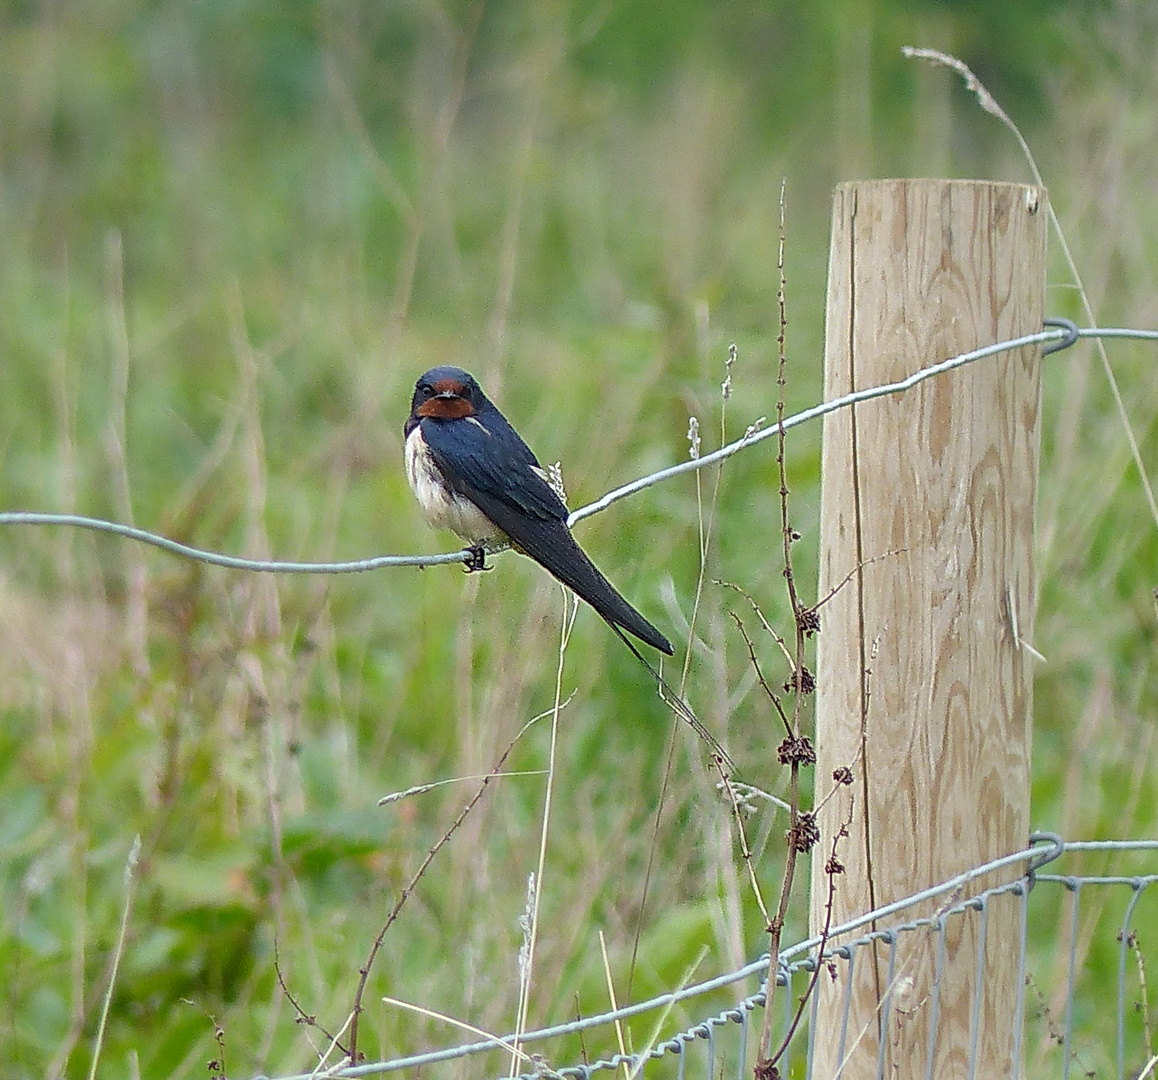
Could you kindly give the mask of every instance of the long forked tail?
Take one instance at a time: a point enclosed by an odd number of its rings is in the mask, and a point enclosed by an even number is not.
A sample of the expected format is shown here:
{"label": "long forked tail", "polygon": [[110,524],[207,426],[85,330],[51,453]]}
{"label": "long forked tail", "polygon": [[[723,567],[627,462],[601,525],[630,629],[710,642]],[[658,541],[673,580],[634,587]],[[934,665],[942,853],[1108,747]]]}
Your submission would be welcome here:
{"label": "long forked tail", "polygon": [[519,540],[528,553],[584,600],[613,627],[624,630],[667,655],[674,655],[674,650],[669,640],[628,602],[609,582],[578,545],[563,521],[544,524],[538,535],[530,537],[534,545]]}
{"label": "long forked tail", "polygon": [[678,717],[685,722],[710,749],[721,767],[735,772],[735,765],[725,749],[696,716],[685,700],[675,692],[624,631],[668,655],[675,655],[671,643],[618,593],[580,548],[563,521],[536,523],[539,528],[527,528],[524,521],[518,545],[591,606],[607,623],[656,681],[660,696]]}
{"label": "long forked tail", "polygon": [[696,716],[689,705],[672,688],[664,679],[662,675],[639,651],[634,644],[616,624],[608,622],[615,632],[651,675],[655,678],[661,699],[665,701],[679,719],[683,720],[710,749],[719,762],[720,767],[725,767],[733,773],[736,771],[734,763],[723,746]]}

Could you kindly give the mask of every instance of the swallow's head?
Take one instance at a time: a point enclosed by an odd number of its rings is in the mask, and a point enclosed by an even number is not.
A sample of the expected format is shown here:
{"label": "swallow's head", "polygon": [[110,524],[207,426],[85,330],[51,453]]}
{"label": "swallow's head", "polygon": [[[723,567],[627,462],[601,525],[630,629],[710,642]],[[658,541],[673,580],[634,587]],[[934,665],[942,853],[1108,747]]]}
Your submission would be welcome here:
{"label": "swallow's head", "polygon": [[410,423],[415,424],[424,419],[453,420],[476,416],[486,405],[487,401],[476,381],[470,374],[456,367],[442,366],[427,371],[418,379],[412,401]]}

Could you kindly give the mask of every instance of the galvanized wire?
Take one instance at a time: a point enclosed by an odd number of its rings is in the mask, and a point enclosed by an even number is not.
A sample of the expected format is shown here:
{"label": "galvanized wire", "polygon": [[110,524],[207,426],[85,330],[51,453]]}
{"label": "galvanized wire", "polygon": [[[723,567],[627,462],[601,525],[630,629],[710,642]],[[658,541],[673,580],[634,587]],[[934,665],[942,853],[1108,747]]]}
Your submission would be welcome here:
{"label": "galvanized wire", "polygon": [[[838,1060],[844,1060],[850,1045],[849,1017],[852,982],[857,959],[878,942],[888,947],[888,971],[881,1015],[882,1030],[887,1033],[892,1016],[898,945],[908,934],[931,931],[937,935],[936,966],[929,1020],[930,1048],[924,1076],[933,1077],[933,1037],[940,1019],[940,976],[945,966],[946,930],[969,911],[980,914],[967,1075],[972,1080],[977,1076],[980,1007],[986,976],[985,942],[989,908],[995,899],[1009,896],[1018,900],[1020,921],[1017,1000],[1015,1005],[1012,1062],[1020,1062],[1024,1040],[1030,906],[1061,890],[1070,893],[1073,931],[1070,935],[1064,1017],[1064,1076],[1070,1072],[1077,973],[1078,916],[1084,892],[1128,888],[1133,892],[1116,932],[1118,936],[1116,1076],[1124,1080],[1126,1063],[1126,983],[1133,920],[1143,894],[1158,883],[1158,840],[1065,843],[1054,834],[1036,834],[1031,846],[833,928],[823,953],[817,937],[790,946],[778,958],[776,978],[784,1013],[780,1023],[782,1035],[789,1030],[798,994],[792,991],[795,979],[803,992],[818,964],[840,963],[844,970]],[[760,989],[637,1054],[618,1053],[590,1062],[547,1066],[550,1056],[540,1051],[536,1070],[522,1074],[521,1080],[540,1080],[544,1077],[585,1080],[594,1074],[626,1067],[633,1076],[646,1074],[650,1064],[675,1055],[679,1080],[691,1076],[714,1080],[734,1075],[741,1080],[748,1067],[750,1014],[764,1006],[769,959],[766,955],[732,972],[623,1008],[526,1033],[516,1041],[529,1048],[581,1032],[605,1029],[610,1035],[616,1023],[691,1001],[757,976],[762,980]],[[492,1051],[517,1040],[512,1033],[497,1039],[480,1040],[395,1059],[280,1078],[284,1080],[307,1080],[320,1075],[349,1078],[385,1075],[414,1068],[429,1076],[431,1066]],[[1136,875],[1066,875],[1041,873],[1041,868],[1067,854],[1144,852],[1155,871]],[[843,941],[845,936],[872,923],[928,903],[931,899],[958,895],[983,876],[1020,862],[1024,873],[1015,880],[983,890],[929,915]],[[796,1032],[780,1065],[786,1077],[803,1056],[806,1077],[812,1074],[818,996],[814,996],[808,1010],[809,1022]],[[885,1038],[880,1039],[877,1076],[885,1077]],[[725,1058],[734,1065],[734,1072],[722,1072]],[[695,1053],[699,1044],[706,1044],[702,1056]],[[1101,1002],[1109,990],[1097,991]]]}
{"label": "galvanized wire", "polygon": [[[974,869],[947,882],[871,912],[830,931],[830,942],[872,923],[962,888],[991,872],[1020,862],[1026,866],[1021,879],[985,891],[934,916],[877,931],[818,952],[822,940],[813,937],[784,951],[777,959],[776,984],[789,989],[794,978],[810,979],[818,964],[836,960],[847,966],[838,1055],[843,1061],[847,1044],[852,975],[863,947],[880,942],[889,948],[888,986],[894,983],[898,943],[906,933],[931,929],[938,934],[936,974],[944,968],[946,926],[969,910],[980,912],[982,929],[977,954],[968,1074],[975,1075],[985,961],[984,945],[990,901],[1007,893],[1020,899],[1021,933],[1013,1060],[1018,1062],[1024,1042],[1025,986],[1029,900],[1044,885],[1065,888],[1073,898],[1063,1040],[1066,1078],[1071,1066],[1079,912],[1083,890],[1122,887],[1134,889],[1118,932],[1116,1067],[1119,1080],[1126,1075],[1126,984],[1132,919],[1146,889],[1158,882],[1158,873],[1135,876],[1066,876],[1038,874],[1040,867],[1066,853],[1146,851],[1158,853],[1158,841],[1062,843],[1059,838],[1045,834],[1037,839],[1050,845],[1044,852],[1036,846]],[[569,515],[572,524],[654,484],[721,461],[780,432],[857,403],[905,391],[932,377],[1001,352],[1041,343],[1043,354],[1067,347],[1083,337],[1158,341],[1158,332],[1115,327],[1079,329],[1067,320],[1047,320],[1048,329],[953,357],[892,384],[869,388],[823,403],[764,429],[750,428],[742,438],[714,452],[650,474],[614,490]],[[683,1003],[769,972],[767,955],[731,973],[621,1009],[515,1036],[477,1041],[391,1060],[305,1073],[282,1080],[310,1080],[315,1076],[364,1077],[426,1067],[494,1050],[515,1041],[526,1046],[602,1028],[639,1015]],[[348,573],[402,565],[420,566],[465,561],[468,551],[432,555],[384,556],[341,563],[312,563],[251,560],[201,550],[132,526],[76,515],[3,512],[0,524],[72,526],[102,531],[159,547],[173,554],[239,570],[288,573]],[[731,1007],[665,1039],[642,1054],[616,1054],[601,1060],[553,1069],[542,1064],[525,1078],[551,1076],[583,1078],[625,1066],[634,1074],[650,1062],[677,1055],[679,1080],[684,1080],[691,1048],[706,1042],[706,1080],[717,1080],[718,1033],[738,1027],[737,1078],[745,1074],[750,1014],[765,1004],[763,988]],[[810,1022],[797,1032],[787,1048],[789,1063],[803,1038],[807,1039],[805,1069],[811,1075],[817,998],[813,998]],[[931,1034],[940,1019],[940,979],[935,979],[929,1021]],[[788,1032],[793,1012],[793,993],[784,993],[782,1031]],[[892,1013],[891,992],[882,1003],[882,1025],[887,1029]],[[880,1041],[878,1076],[885,1075],[884,1038]],[[932,1038],[925,1075],[933,1075]]]}
{"label": "galvanized wire", "polygon": [[[1044,354],[1066,348],[1080,338],[1108,338],[1158,341],[1158,331],[1123,328],[1079,328],[1067,319],[1046,319],[1047,329],[973,350],[926,367],[897,382],[864,389],[824,402],[765,428],[752,427],[741,438],[713,452],[658,471],[611,490],[597,500],[570,513],[569,526],[610,506],[615,502],[668,479],[712,465],[780,433],[833,412],[866,401],[903,392],[928,379],[1005,351],[1040,344]],[[153,546],[175,555],[231,569],[255,572],[306,574],[345,574],[399,566],[420,567],[469,561],[473,554],[469,549],[447,553],[424,555],[385,555],[343,562],[307,562],[249,559],[196,548],[137,527],[82,515],[16,511],[0,512],[0,525],[29,525],[83,528],[108,533]]]}

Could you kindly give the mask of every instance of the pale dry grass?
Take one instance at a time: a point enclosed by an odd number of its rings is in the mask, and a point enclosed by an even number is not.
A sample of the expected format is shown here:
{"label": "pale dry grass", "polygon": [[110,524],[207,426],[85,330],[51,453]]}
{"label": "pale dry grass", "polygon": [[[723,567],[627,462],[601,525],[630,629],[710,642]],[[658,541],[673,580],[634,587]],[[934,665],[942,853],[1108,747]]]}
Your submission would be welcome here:
{"label": "pale dry grass", "polygon": [[[439,549],[454,542],[423,529],[401,478],[399,430],[415,375],[436,361],[473,369],[545,462],[561,458],[573,505],[682,454],[689,412],[714,434],[727,340],[742,340],[730,423],[739,429],[773,409],[775,184],[789,173],[789,211],[823,201],[782,157],[753,180],[741,83],[687,69],[650,115],[576,89],[559,62],[559,8],[551,7],[505,59],[476,70],[476,26],[424,7],[412,84],[382,83],[407,104],[420,162],[391,161],[364,106],[375,58],[359,27],[332,18],[325,123],[355,144],[368,176],[401,221],[390,290],[365,269],[370,256],[353,240],[307,252],[291,271],[218,286],[175,282],[165,321],[135,320],[134,250],[110,239],[97,289],[107,396],[76,413],[86,355],[59,349],[51,376],[60,466],[43,494],[54,510],[76,506],[86,463],[100,460],[111,512],[253,554],[314,557]],[[141,1063],[142,1075],[192,1075],[219,1051],[207,1010],[223,1025],[231,1072],[299,1068],[312,1052],[271,972],[274,940],[288,985],[332,1029],[348,1015],[358,968],[395,895],[468,796],[458,784],[380,810],[377,798],[412,783],[485,773],[517,731],[551,699],[560,608],[557,586],[527,560],[505,554],[487,576],[465,576],[453,567],[304,582],[196,571],[106,540],[42,534],[0,579],[0,704],[30,731],[23,758],[53,805],[13,919],[26,927],[42,896],[56,904],[65,935],[53,966],[16,965],[7,998],[18,1016],[36,984],[56,986],[67,1014],[42,1047],[51,1072],[80,1057],[102,1000],[104,963],[121,908],[124,857],[137,829],[145,843],[133,915],[102,1057],[107,1072],[150,1048],[137,1009],[182,1048]],[[529,1024],[608,1006],[600,931],[619,993],[640,939],[633,996],[677,985],[704,944],[710,951],[698,973],[739,965],[763,940],[723,807],[693,737],[679,728],[668,799],[657,799],[671,719],[644,675],[589,610],[581,610],[567,659],[555,799]],[[1035,643],[1049,658],[1040,685],[1037,823],[1069,834],[1154,831],[1154,611],[1144,600],[1155,549],[1130,460],[1087,351],[1052,358],[1041,501],[1041,601]],[[494,1032],[513,1028],[527,871],[536,864],[542,779],[522,776],[498,783],[431,867],[375,964],[363,1051],[375,1057],[450,1041],[445,1027],[373,1004],[385,992]],[[1158,321],[1150,190],[1155,169],[1153,26],[1142,6],[1122,5],[1119,78],[1060,90],[1066,145],[1046,174],[1099,317],[1142,326]],[[579,539],[624,593],[687,637],[699,565],[696,499],[691,485],[665,488],[580,526]],[[766,788],[769,731],[722,590],[704,587],[688,686],[700,716]],[[704,576],[742,581],[779,626],[780,567],[767,558],[773,459],[759,450],[727,466]],[[189,447],[181,480],[150,501],[134,483],[159,448],[133,444],[133,408],[165,365],[202,364],[214,425],[171,418]],[[818,388],[824,221],[810,221],[789,246],[794,393],[810,403]],[[1158,369],[1141,347],[1115,346],[1111,356],[1143,446],[1153,455]],[[211,101],[168,95],[162,113],[176,146],[221,137]],[[194,219],[214,223],[189,242],[199,266],[229,278],[227,215],[216,205]],[[294,378],[332,373],[339,404],[324,426],[295,414]],[[785,820],[770,810],[750,830],[760,871],[774,881]],[[807,520],[816,467],[790,444],[795,504]],[[551,244],[562,247],[559,303],[540,306],[538,277]],[[251,964],[229,983],[189,949],[198,940]],[[516,751],[521,768],[542,767],[546,733],[534,729]],[[133,968],[152,949],[172,982]],[[479,205],[498,205],[493,232],[479,239]],[[231,938],[214,925],[240,913],[253,924]],[[851,125],[869,102],[846,95],[841,123]],[[658,852],[645,899],[641,886],[653,842]],[[699,1020],[698,1006],[676,1011],[670,1024]],[[197,899],[220,865],[221,892]]]}

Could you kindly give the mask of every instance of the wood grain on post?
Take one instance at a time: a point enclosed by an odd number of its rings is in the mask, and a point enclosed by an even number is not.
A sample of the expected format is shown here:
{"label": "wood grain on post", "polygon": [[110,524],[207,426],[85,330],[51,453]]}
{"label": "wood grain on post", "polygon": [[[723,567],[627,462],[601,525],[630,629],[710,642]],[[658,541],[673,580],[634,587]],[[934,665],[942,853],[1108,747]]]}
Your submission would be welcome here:
{"label": "wood grain on post", "polygon": [[[1032,657],[1017,641],[1032,642],[1034,511],[1039,441],[1040,347],[1003,353],[923,383],[907,393],[871,401],[826,417],[823,437],[820,596],[852,577],[823,607],[817,662],[817,803],[831,792],[833,770],[848,765],[856,780],[829,800],[819,815],[823,838],[812,856],[812,932],[823,929],[831,886],[833,926],[1028,845]],[[1045,189],[1015,184],[966,181],[895,180],[844,184],[835,194],[828,289],[825,397],[898,380],[939,360],[1042,329],[1047,210]],[[914,1077],[1016,1077],[1014,1029],[1020,931],[1018,900],[1004,896],[988,908],[976,1041],[972,1033],[981,916],[975,912],[947,919],[943,958],[936,931],[901,934],[891,964],[888,944],[860,948],[819,979],[813,1078]],[[1021,865],[874,928],[930,917],[994,884],[1020,876]],[[825,874],[833,836],[851,808],[851,825],[837,852],[846,873]]]}

